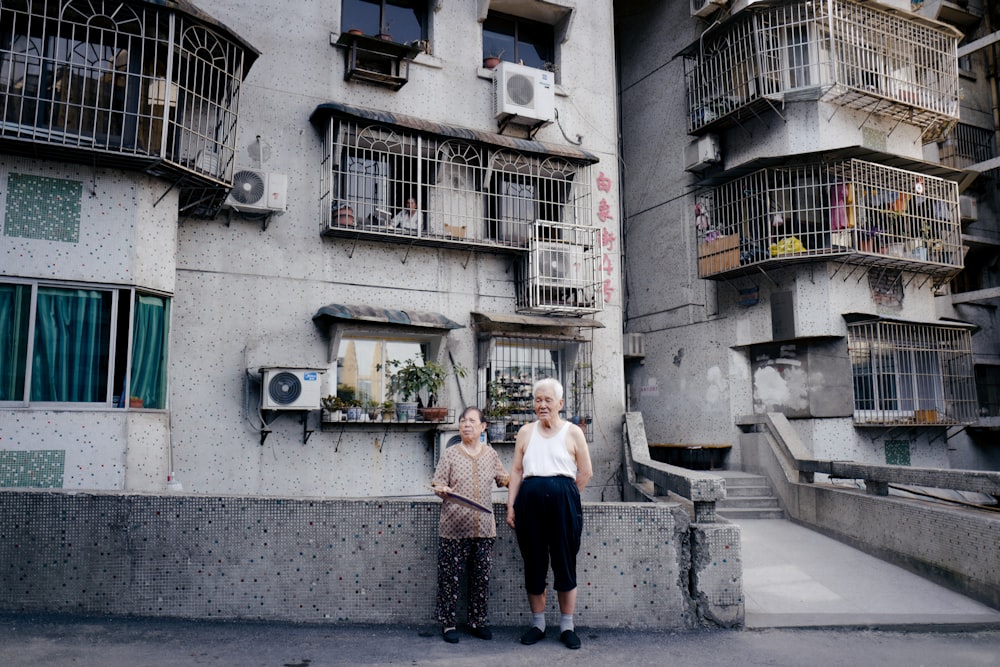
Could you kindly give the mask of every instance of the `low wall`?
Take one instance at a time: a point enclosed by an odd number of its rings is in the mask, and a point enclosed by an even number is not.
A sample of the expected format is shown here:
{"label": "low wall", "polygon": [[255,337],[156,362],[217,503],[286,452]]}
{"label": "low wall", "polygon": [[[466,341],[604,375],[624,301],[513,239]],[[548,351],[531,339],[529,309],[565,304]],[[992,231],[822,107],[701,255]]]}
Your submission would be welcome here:
{"label": "low wall", "polygon": [[[259,619],[325,623],[434,623],[438,501],[367,501],[15,491],[0,492],[0,610],[24,612],[55,612],[226,619]],[[678,505],[641,503],[584,503],[584,537],[578,560],[577,624],[584,627],[682,629],[701,624],[691,594],[689,519]],[[496,626],[522,626],[529,622],[520,557],[512,530],[499,522],[492,582],[491,619]],[[557,620],[555,595],[549,595],[550,622]],[[709,582],[713,563],[695,565]],[[729,537],[709,534],[703,539],[714,542]],[[503,505],[495,506],[496,517],[504,516]]]}
{"label": "low wall", "polygon": [[[901,566],[996,609],[1000,609],[1000,570],[997,566],[997,546],[1000,542],[1000,515],[970,511],[933,503],[905,500],[890,496],[870,495],[861,490],[798,482],[774,452],[765,433],[743,433],[740,440],[743,469],[769,478],[786,512],[793,520],[809,526],[863,551]],[[942,471],[942,478],[947,478],[948,471]]]}

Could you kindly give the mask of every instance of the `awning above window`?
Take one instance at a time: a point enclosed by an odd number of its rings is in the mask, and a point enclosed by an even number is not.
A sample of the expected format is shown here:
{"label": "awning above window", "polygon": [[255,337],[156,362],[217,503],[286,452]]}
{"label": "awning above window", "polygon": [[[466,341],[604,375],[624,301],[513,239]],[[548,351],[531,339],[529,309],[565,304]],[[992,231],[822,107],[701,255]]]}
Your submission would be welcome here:
{"label": "awning above window", "polygon": [[465,327],[439,313],[411,310],[399,310],[363,305],[333,304],[321,307],[311,319],[318,324],[328,326],[334,321],[356,321],[447,330]]}
{"label": "awning above window", "polygon": [[880,321],[919,326],[952,327],[959,329],[966,329],[973,333],[977,331],[981,328],[979,325],[958,320],[941,319],[936,321],[928,322],[909,320],[868,313],[849,312],[841,314],[847,325]]}
{"label": "awning above window", "polygon": [[501,313],[489,313],[473,312],[471,314],[474,324],[479,328],[484,330],[494,327],[498,327],[506,325],[515,325],[524,327],[545,328],[557,327],[562,328],[572,327],[577,328],[604,328],[604,324],[594,319],[569,317],[530,316],[526,315]]}
{"label": "awning above window", "polygon": [[439,136],[461,139],[472,142],[549,156],[556,156],[587,163],[597,163],[600,159],[592,153],[569,146],[553,144],[440,123],[401,114],[353,106],[335,102],[328,102],[319,105],[314,111],[310,119],[313,124],[324,129],[330,118],[335,117],[356,120],[360,119]]}

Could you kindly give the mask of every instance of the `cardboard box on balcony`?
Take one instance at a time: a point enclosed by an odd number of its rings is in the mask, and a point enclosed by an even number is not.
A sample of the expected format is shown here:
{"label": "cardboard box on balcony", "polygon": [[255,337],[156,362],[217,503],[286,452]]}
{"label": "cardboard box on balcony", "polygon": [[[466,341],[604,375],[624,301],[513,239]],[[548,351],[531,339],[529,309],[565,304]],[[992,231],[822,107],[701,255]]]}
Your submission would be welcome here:
{"label": "cardboard box on balcony", "polygon": [[739,235],[733,234],[731,235],[721,236],[709,241],[705,241],[699,244],[698,257],[698,268],[700,276],[708,276],[739,267]]}

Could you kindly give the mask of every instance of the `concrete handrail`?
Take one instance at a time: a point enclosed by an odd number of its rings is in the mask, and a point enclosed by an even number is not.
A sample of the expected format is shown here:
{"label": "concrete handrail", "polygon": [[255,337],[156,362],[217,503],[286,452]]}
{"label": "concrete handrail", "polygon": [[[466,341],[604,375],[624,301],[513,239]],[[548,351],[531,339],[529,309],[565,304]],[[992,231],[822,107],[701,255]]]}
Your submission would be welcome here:
{"label": "concrete handrail", "polygon": [[725,480],[721,476],[690,470],[656,461],[651,458],[645,432],[642,414],[637,412],[627,412],[624,425],[625,444],[631,459],[631,468],[637,474],[651,481],[658,495],[665,495],[668,491],[693,501],[695,509],[695,521],[701,523],[716,522],[715,502],[726,498]]}
{"label": "concrete handrail", "polygon": [[780,413],[765,413],[741,417],[737,423],[741,426],[763,426],[779,449],[802,474],[799,481],[812,482],[812,473],[818,472],[838,478],[864,480],[870,492],[885,496],[889,484],[903,484],[935,488],[975,492],[1000,497],[1000,472],[959,469],[927,468],[893,465],[866,464],[848,461],[819,460],[811,458],[786,417]]}

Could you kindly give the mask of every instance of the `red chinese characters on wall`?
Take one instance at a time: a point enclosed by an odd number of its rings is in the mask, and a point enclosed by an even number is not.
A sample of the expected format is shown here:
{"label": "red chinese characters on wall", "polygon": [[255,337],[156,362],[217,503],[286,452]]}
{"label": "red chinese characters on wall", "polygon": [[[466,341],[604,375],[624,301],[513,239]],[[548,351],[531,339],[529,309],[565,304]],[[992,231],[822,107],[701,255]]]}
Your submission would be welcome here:
{"label": "red chinese characters on wall", "polygon": [[[608,222],[613,220],[612,209],[606,197],[601,197],[598,203],[597,212],[597,218],[603,225],[600,236],[600,243],[603,254],[601,264],[601,269],[604,275],[602,282],[602,291],[605,304],[610,304],[615,290],[612,279],[614,271],[614,255],[616,236],[609,227]],[[612,181],[601,171],[596,178],[597,191],[608,194],[612,191]]]}

